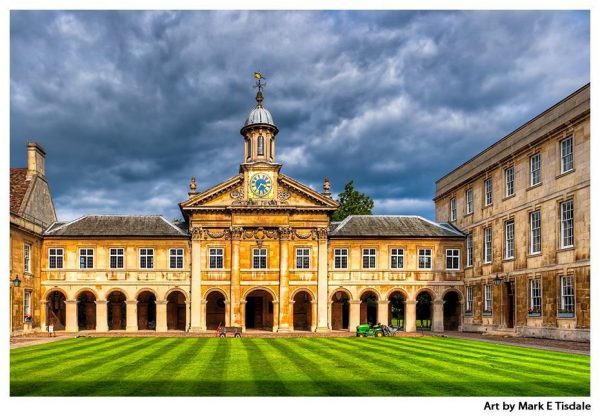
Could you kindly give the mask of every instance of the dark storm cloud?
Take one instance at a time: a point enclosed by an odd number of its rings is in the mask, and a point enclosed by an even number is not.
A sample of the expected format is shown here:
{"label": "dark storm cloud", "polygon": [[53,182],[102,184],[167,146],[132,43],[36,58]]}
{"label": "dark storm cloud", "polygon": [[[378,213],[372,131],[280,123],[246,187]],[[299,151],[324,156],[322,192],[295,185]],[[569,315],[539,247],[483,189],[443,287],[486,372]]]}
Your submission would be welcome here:
{"label": "dark storm cloud", "polygon": [[252,72],[260,69],[268,78],[265,102],[280,130],[277,152],[285,173],[318,189],[327,174],[337,192],[342,190],[345,182],[353,178],[358,188],[375,198],[377,213],[420,214],[432,218],[435,180],[560,99],[589,81],[589,14],[585,12],[185,12],[11,12],[11,166],[25,166],[25,140],[35,137],[48,151],[47,171],[60,219],[70,219],[86,213],[160,213],[172,218],[180,215],[176,204],[186,198],[188,179],[194,174],[203,189],[236,174],[243,153],[239,130],[253,105]]}

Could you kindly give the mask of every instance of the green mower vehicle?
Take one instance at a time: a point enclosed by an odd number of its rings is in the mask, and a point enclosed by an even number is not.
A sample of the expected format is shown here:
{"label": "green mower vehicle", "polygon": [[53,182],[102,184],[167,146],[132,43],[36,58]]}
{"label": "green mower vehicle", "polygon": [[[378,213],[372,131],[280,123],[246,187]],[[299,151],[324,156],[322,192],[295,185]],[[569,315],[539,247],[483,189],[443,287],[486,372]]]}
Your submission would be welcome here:
{"label": "green mower vehicle", "polygon": [[381,326],[377,325],[372,326],[369,324],[361,324],[356,327],[356,337],[380,337],[384,336],[383,330],[382,330]]}

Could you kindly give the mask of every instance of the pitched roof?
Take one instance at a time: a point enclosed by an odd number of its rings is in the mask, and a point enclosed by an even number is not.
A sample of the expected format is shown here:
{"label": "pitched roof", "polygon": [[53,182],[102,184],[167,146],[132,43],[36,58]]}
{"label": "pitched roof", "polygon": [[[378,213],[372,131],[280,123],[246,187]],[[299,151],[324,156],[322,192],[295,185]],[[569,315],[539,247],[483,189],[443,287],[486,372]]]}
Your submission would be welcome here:
{"label": "pitched roof", "polygon": [[464,237],[464,234],[448,224],[439,224],[428,220],[419,216],[396,216],[374,215],[352,215],[347,218],[330,231],[329,236],[333,238],[338,237],[449,237]]}
{"label": "pitched roof", "polygon": [[31,181],[27,179],[27,168],[10,168],[10,212],[19,213],[24,197],[30,185]]}
{"label": "pitched roof", "polygon": [[169,222],[160,215],[88,215],[70,222],[59,224],[55,223],[44,233],[48,236],[85,237],[182,237],[187,237],[188,234],[179,227]]}

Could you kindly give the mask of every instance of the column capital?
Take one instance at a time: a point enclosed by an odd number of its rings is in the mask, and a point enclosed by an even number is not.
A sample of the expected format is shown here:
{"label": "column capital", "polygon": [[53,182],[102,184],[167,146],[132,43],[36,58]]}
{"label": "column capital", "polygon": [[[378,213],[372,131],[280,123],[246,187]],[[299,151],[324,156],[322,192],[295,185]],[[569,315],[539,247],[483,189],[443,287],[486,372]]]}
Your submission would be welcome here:
{"label": "column capital", "polygon": [[109,302],[106,300],[96,300],[95,303],[97,305],[105,305]]}
{"label": "column capital", "polygon": [[295,304],[295,301],[294,300],[290,300],[288,303],[291,305]]}
{"label": "column capital", "polygon": [[43,300],[41,301],[40,302],[41,305],[45,305],[49,302],[47,300]]}
{"label": "column capital", "polygon": [[285,241],[290,240],[293,233],[293,228],[289,226],[281,226],[283,227],[279,227],[278,232],[279,230],[279,236],[280,240]]}
{"label": "column capital", "polygon": [[436,300],[434,300],[433,303],[435,305],[442,305],[446,302],[444,300],[440,299]]}
{"label": "column capital", "polygon": [[386,305],[390,303],[390,301],[388,300],[380,300],[379,299],[378,304],[382,305]]}
{"label": "column capital", "polygon": [[352,304],[359,305],[363,302],[360,300],[349,300],[349,304]]}
{"label": "column capital", "polygon": [[318,301],[316,300],[311,300],[310,303],[313,304],[318,304]]}
{"label": "column capital", "polygon": [[244,305],[248,303],[247,302],[246,300],[242,300],[238,303],[240,303],[240,305]]}
{"label": "column capital", "polygon": [[279,304],[279,301],[278,300],[274,300],[270,302],[272,302],[272,304],[275,304],[273,305],[278,304]]}
{"label": "column capital", "polygon": [[316,231],[317,232],[317,236],[319,240],[325,240],[326,242],[328,235],[328,228],[323,227],[319,227]]}
{"label": "column capital", "polygon": [[192,304],[192,301],[188,300],[187,301],[186,299],[185,304],[189,306],[190,305]]}
{"label": "column capital", "polygon": [[417,301],[415,300],[405,300],[404,303],[406,305],[416,305]]}
{"label": "column capital", "polygon": [[65,302],[67,305],[72,304],[77,304],[78,302],[78,300],[65,300]]}
{"label": "column capital", "polygon": [[231,226],[230,229],[231,240],[233,241],[237,241],[241,240],[242,235],[244,231],[244,229],[243,227],[235,226]]}
{"label": "column capital", "polygon": [[138,301],[136,300],[127,300],[124,302],[128,305],[137,305]]}
{"label": "column capital", "polygon": [[160,305],[167,305],[168,303],[168,301],[166,300],[156,300],[155,303],[157,306]]}

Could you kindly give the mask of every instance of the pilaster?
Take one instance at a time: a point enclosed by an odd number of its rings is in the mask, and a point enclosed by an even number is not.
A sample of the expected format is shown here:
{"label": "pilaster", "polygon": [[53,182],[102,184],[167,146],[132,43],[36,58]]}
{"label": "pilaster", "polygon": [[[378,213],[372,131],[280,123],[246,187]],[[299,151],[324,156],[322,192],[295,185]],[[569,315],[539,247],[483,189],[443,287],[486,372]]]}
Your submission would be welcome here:
{"label": "pilaster", "polygon": [[240,326],[245,327],[244,317],[240,307],[241,306],[240,297],[240,293],[241,289],[240,284],[240,263],[239,259],[240,253],[240,242],[243,231],[243,227],[231,227],[231,256],[232,254],[231,263],[230,302],[231,302],[230,319],[231,326]]}
{"label": "pilaster", "polygon": [[202,240],[203,231],[201,227],[192,227],[192,248],[191,253],[192,257],[191,274],[191,306],[190,315],[191,321],[189,321],[189,332],[197,332],[201,331],[201,306],[202,294],[201,283],[202,279],[201,272],[201,255],[203,247]]}
{"label": "pilaster", "polygon": [[47,305],[48,301],[44,300],[40,302],[40,323],[41,331],[43,332],[47,332],[48,328],[47,327]]}
{"label": "pilaster", "polygon": [[126,303],[126,332],[134,332],[138,330],[138,326],[137,321],[138,320],[137,313],[137,306],[138,300],[128,300],[124,303]]}
{"label": "pilaster", "polygon": [[405,300],[405,331],[410,333],[411,332],[416,332],[416,300]]}
{"label": "pilaster", "polygon": [[443,332],[444,328],[443,309],[444,302],[442,299],[433,301],[433,313],[432,332]]}
{"label": "pilaster", "polygon": [[361,300],[349,300],[349,331],[356,331],[356,327],[360,324],[360,308]]}
{"label": "pilaster", "polygon": [[381,300],[379,301],[378,302],[378,322],[385,325],[389,325],[388,313],[389,307],[388,308],[389,302],[388,300]]}
{"label": "pilaster", "polygon": [[66,319],[65,332],[78,332],[77,305],[77,300],[66,300]]}
{"label": "pilaster", "polygon": [[293,311],[290,315],[289,284],[289,278],[288,274],[289,268],[289,263],[288,259],[289,253],[289,241],[291,234],[294,231],[289,227],[280,227],[279,230],[280,243],[279,252],[280,259],[279,272],[279,300],[280,304],[278,322],[279,322],[278,331],[281,332],[289,332],[293,325]]}
{"label": "pilaster", "polygon": [[316,332],[327,332],[331,330],[328,324],[328,268],[327,261],[328,255],[327,228],[317,228],[318,244],[318,277],[317,312],[318,320]]}
{"label": "pilaster", "polygon": [[108,301],[104,300],[95,300],[96,308],[96,332],[107,332],[108,330],[107,307]]}
{"label": "pilaster", "polygon": [[158,300],[154,303],[156,303],[156,332],[167,332],[168,329],[167,324],[167,307],[168,301],[164,300]]}

